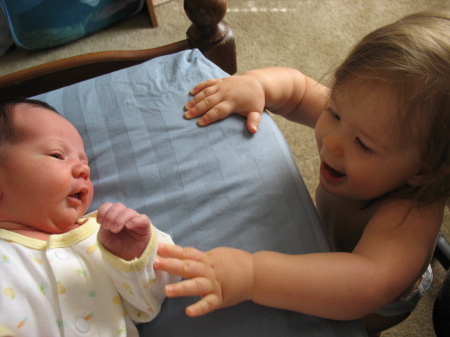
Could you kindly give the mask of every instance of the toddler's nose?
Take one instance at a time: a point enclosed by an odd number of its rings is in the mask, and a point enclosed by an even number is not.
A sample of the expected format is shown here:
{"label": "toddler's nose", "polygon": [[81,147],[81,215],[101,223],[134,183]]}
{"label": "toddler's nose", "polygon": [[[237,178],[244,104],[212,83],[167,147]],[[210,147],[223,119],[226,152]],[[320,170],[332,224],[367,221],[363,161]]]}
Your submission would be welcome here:
{"label": "toddler's nose", "polygon": [[322,139],[323,147],[324,145],[327,150],[327,151],[335,157],[338,158],[342,157],[344,153],[342,144],[342,140],[340,139],[339,135],[333,134],[329,134],[331,135],[328,135]]}

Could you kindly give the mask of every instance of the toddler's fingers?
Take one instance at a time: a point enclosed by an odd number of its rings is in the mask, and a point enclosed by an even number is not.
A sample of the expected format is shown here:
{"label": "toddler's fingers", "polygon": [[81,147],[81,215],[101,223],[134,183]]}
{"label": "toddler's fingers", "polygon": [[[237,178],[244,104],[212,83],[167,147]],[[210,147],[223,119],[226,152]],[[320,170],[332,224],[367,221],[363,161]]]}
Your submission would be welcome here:
{"label": "toddler's fingers", "polygon": [[204,297],[200,300],[192,305],[188,306],[186,309],[186,314],[191,317],[195,317],[207,314],[221,307],[221,302],[218,297],[214,294],[211,294]]}
{"label": "toddler's fingers", "polygon": [[216,108],[217,105],[221,103],[221,99],[219,94],[209,88],[201,92],[185,105],[185,110],[184,117],[188,119],[192,119],[196,117],[200,116],[208,112],[212,109]]}
{"label": "toddler's fingers", "polygon": [[230,103],[223,101],[214,106],[214,107],[205,113],[198,121],[198,125],[201,126],[206,126],[210,124],[226,118],[227,117],[232,113],[233,113],[233,109]]}
{"label": "toddler's fingers", "polygon": [[212,86],[217,83],[217,79],[209,79],[209,80],[201,82],[198,84],[192,89],[191,88],[190,94],[194,96],[206,88]]}
{"label": "toddler's fingers", "polygon": [[164,289],[165,293],[168,297],[175,297],[196,296],[200,296],[202,297],[214,293],[221,291],[215,287],[212,281],[204,277],[197,277],[195,278],[181,281],[177,283],[166,285]]}
{"label": "toddler's fingers", "polygon": [[250,112],[247,117],[247,126],[248,130],[252,133],[256,133],[260,124],[261,117],[261,113],[259,112]]}
{"label": "toddler's fingers", "polygon": [[156,257],[153,265],[155,270],[165,271],[169,273],[178,275],[184,278],[206,277],[213,278],[214,276],[211,268],[203,263],[193,260],[172,258],[168,258]]}
{"label": "toddler's fingers", "polygon": [[[207,86],[198,91],[195,95],[189,102],[185,104],[185,109],[188,110],[193,107],[198,105],[202,101],[207,99],[218,91],[218,87],[216,86]],[[195,91],[190,91],[193,92]]]}
{"label": "toddler's fingers", "polygon": [[169,257],[179,259],[189,259],[199,261],[203,257],[204,253],[197,249],[192,247],[184,247],[177,245],[168,244],[161,241],[158,246],[158,255],[165,257]]}

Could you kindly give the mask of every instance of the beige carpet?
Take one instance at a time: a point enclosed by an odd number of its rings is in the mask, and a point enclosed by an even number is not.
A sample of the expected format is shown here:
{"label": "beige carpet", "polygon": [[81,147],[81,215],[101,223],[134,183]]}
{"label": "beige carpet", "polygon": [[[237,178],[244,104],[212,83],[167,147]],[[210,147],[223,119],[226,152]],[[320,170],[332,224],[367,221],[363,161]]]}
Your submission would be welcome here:
{"label": "beige carpet", "polygon": [[[274,65],[294,67],[317,79],[323,79],[326,83],[326,74],[344,58],[351,45],[364,35],[374,29],[413,12],[429,9],[450,8],[450,0],[319,0],[229,0],[229,9],[226,19],[230,24],[235,34],[238,52],[238,71],[242,72],[246,70]],[[0,75],[15,71],[38,64],[61,58],[84,53],[104,50],[135,49],[144,49],[183,39],[189,22],[183,13],[183,0],[175,0],[156,6],[159,27],[155,29],[149,28],[149,21],[145,12],[96,34],[65,46],[43,51],[35,52],[13,49],[0,59]],[[313,192],[318,180],[318,158],[312,131],[301,126],[276,118],[292,149],[309,190]],[[438,263],[434,263],[433,268],[436,274],[433,288],[422,301],[418,309],[402,324],[386,332],[383,336],[422,337],[434,336],[431,320],[432,305],[444,273],[443,269]],[[444,225],[444,231],[449,238],[450,219],[447,215]]]}

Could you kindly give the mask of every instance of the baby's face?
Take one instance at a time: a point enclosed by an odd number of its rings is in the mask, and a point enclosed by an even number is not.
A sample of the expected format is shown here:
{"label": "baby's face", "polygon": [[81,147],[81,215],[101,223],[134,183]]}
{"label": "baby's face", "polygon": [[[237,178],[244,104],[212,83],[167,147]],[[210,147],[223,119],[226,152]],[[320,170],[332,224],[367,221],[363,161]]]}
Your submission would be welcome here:
{"label": "baby's face", "polygon": [[50,110],[25,104],[19,104],[14,109],[14,125],[24,133],[25,137],[11,146],[6,146],[2,155],[3,161],[0,167],[0,213],[3,221],[10,221],[48,233],[63,233],[72,229],[75,225],[76,220],[85,214],[93,198],[93,188],[90,178],[90,171],[81,136],[72,124],[61,116]]}

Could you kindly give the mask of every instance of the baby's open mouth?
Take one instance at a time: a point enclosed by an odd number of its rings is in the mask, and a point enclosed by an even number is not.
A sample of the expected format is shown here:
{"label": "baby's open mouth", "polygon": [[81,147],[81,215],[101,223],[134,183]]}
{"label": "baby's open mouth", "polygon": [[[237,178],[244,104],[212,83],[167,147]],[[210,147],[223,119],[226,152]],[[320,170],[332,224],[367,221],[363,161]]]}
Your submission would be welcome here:
{"label": "baby's open mouth", "polygon": [[81,193],[83,192],[78,192],[80,193],[77,193],[69,195],[69,197],[79,199],[81,199]]}
{"label": "baby's open mouth", "polygon": [[81,201],[83,197],[86,192],[86,190],[82,190],[82,191],[75,193],[69,195],[69,198],[76,199]]}

